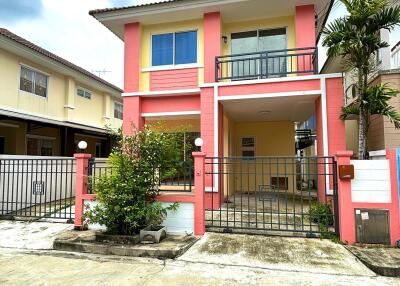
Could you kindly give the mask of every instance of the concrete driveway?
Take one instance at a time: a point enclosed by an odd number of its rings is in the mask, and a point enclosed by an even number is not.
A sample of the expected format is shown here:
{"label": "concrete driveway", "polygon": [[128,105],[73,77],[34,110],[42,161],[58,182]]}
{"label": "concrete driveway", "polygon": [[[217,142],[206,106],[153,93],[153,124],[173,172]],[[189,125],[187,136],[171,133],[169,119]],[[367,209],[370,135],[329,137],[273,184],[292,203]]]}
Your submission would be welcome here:
{"label": "concrete driveway", "polygon": [[298,285],[400,285],[399,279],[376,276],[343,247],[330,241],[314,239],[270,237],[208,233],[182,256],[174,260],[164,260],[72,253],[48,249],[57,235],[65,229],[71,228],[71,225],[38,223],[1,222],[0,233],[3,238],[0,239],[0,285],[168,285]]}
{"label": "concrete driveway", "polygon": [[300,238],[271,237],[251,235],[227,234],[208,233],[182,256],[177,260],[186,261],[252,267],[275,270],[286,270],[299,272],[365,276],[374,276],[375,274],[365,266],[352,254],[344,247],[329,240]]}

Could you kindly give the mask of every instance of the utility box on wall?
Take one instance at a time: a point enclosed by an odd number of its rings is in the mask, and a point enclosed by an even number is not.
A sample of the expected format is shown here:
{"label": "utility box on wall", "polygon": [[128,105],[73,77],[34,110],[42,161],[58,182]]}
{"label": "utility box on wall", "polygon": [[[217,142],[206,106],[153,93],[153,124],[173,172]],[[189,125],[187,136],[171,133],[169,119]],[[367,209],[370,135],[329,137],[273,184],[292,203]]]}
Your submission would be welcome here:
{"label": "utility box on wall", "polygon": [[389,211],[380,209],[355,209],[356,232],[356,236],[357,242],[361,243],[372,244],[385,244],[390,245],[390,236],[389,215]]}

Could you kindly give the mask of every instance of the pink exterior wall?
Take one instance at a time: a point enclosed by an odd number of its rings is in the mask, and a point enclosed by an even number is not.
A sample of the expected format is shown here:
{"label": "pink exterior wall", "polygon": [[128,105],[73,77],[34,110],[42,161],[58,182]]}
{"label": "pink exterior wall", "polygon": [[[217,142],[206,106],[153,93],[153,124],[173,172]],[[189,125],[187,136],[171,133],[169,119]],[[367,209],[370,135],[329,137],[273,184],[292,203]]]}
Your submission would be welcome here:
{"label": "pink exterior wall", "polygon": [[295,20],[296,42],[296,48],[313,47],[316,45],[316,41],[315,18],[315,10],[314,5],[305,5],[301,6],[296,6],[295,13]]}
{"label": "pink exterior wall", "polygon": [[[124,43],[124,92],[126,93],[139,91],[140,54],[140,39],[141,33],[140,28],[140,24],[136,22],[136,23],[125,24]],[[124,117],[123,118],[123,130],[124,134],[130,134],[134,132],[135,128],[139,129],[143,128],[144,122],[143,118],[141,116],[141,97],[124,97],[123,102],[124,105],[123,110]]]}
{"label": "pink exterior wall", "polygon": [[154,91],[167,90],[174,90],[185,89],[198,88],[198,68],[192,68],[190,69],[180,69],[174,70],[156,71],[150,72],[150,90]]}
{"label": "pink exterior wall", "polygon": [[125,24],[124,41],[124,92],[134,92],[139,91],[139,83],[140,61],[140,41],[141,31],[140,24],[136,22],[136,23]]}
{"label": "pink exterior wall", "polygon": [[230,86],[221,86],[219,89],[219,96],[228,96],[250,94],[260,94],[271,93],[286,92],[299,91],[320,90],[320,79],[312,79],[314,80],[290,81],[278,82],[266,83],[250,84]]}
{"label": "pink exterior wall", "polygon": [[[315,9],[314,5],[305,5],[301,6],[296,6],[295,13],[295,20],[296,42],[296,48],[312,47],[316,46],[316,40],[315,17]],[[313,70],[312,64],[313,60],[311,55],[305,55],[297,58],[297,69],[300,71]],[[311,51],[305,50],[301,52],[313,52]]]}
{"label": "pink exterior wall", "polygon": [[221,17],[219,12],[213,12],[204,14],[204,83],[210,83],[215,81],[215,57],[221,55]]}
{"label": "pink exterior wall", "polygon": [[[343,84],[342,78],[332,78],[330,79],[326,79],[326,92],[327,116],[328,138],[328,156],[335,156],[338,151],[345,150],[346,145],[345,126],[344,122],[340,119],[341,109],[344,103]],[[322,119],[323,115],[322,110],[322,102],[321,97],[318,97],[315,102],[316,127],[317,137],[317,155],[322,158],[325,154],[323,148],[324,144],[323,133],[323,126]],[[333,189],[333,183],[331,175],[329,185],[327,185],[323,175],[320,175],[318,182],[318,197],[320,201],[325,201],[326,197],[326,191],[329,189]],[[318,166],[318,174],[324,174],[325,172],[325,166],[322,164],[324,160],[320,158],[320,164]],[[328,173],[332,173],[332,165]]]}
{"label": "pink exterior wall", "polygon": [[124,97],[123,102],[123,133],[127,135],[135,132],[135,130],[140,130],[143,128],[144,124],[144,119],[141,115],[141,101],[142,99],[138,96],[127,96],[129,97]]}
{"label": "pink exterior wall", "polygon": [[344,122],[339,118],[341,113],[341,109],[344,104],[343,78],[332,78],[330,79],[326,79],[326,85],[327,109],[328,129],[329,151],[329,156],[334,156],[337,152],[341,150],[345,150],[346,146],[345,126]]}
{"label": "pink exterior wall", "polygon": [[167,112],[192,111],[198,111],[201,109],[200,102],[200,95],[187,95],[185,96],[176,96],[160,97],[142,98],[141,113]]}
{"label": "pink exterior wall", "polygon": [[[396,152],[395,150],[386,150],[386,157],[389,161],[391,184],[391,203],[353,203],[351,193],[351,180],[338,180],[339,194],[338,198],[339,202],[340,239],[344,242],[351,244],[356,243],[356,234],[355,209],[385,209],[389,210],[390,224],[390,239],[392,247],[396,245],[396,241],[400,239],[399,201],[398,174]],[[338,165],[350,165],[350,157],[354,154],[350,151],[339,151],[336,156]]]}

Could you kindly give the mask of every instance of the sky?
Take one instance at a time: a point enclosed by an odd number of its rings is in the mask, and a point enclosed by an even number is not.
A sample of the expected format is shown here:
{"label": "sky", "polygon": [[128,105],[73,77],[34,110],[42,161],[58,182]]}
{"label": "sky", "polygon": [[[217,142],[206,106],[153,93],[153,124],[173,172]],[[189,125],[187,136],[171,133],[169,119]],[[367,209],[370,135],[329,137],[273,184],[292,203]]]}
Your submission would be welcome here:
{"label": "sky", "polygon": [[[88,14],[88,10],[103,8],[124,6],[133,4],[153,2],[155,0],[0,0],[0,27],[5,28],[18,35],[90,71],[99,75],[106,80],[119,87],[123,87],[123,42],[96,20]],[[329,21],[344,14],[344,8],[339,5],[335,5],[330,16]],[[326,57],[322,49],[320,61],[321,67]],[[397,29],[394,39],[400,39],[400,29]],[[98,74],[98,70],[107,72]]]}
{"label": "sky", "polygon": [[101,77],[119,87],[123,87],[123,42],[94,18],[88,14],[89,10],[102,8],[122,6],[147,1],[131,0],[0,0],[0,27],[5,28],[18,35],[65,59],[94,73],[98,70],[105,70],[110,72],[100,74]]}

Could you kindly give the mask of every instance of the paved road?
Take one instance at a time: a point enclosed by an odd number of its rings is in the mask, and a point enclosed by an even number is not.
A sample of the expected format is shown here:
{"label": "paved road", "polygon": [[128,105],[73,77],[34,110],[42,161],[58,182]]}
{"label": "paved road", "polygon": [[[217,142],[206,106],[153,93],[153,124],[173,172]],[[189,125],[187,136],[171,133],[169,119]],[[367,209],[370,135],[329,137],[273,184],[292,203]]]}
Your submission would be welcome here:
{"label": "paved road", "polygon": [[52,244],[57,235],[71,228],[71,225],[38,222],[30,223],[12,222],[2,221],[0,225],[0,285],[173,285],[294,285],[298,286],[307,285],[400,285],[400,279],[380,277],[368,269],[343,247],[328,240],[220,234],[208,233],[182,256],[175,260],[164,261],[153,259],[118,257],[62,252],[52,250]]}
{"label": "paved road", "polygon": [[336,274],[321,274],[313,272],[278,269],[269,269],[255,266],[251,267],[201,262],[190,262],[179,260],[171,260],[163,261],[152,259],[130,258],[120,258],[105,256],[76,254],[42,250],[25,250],[7,249],[1,248],[0,253],[0,285],[138,285],[280,285],[366,285],[400,285],[400,280],[385,277]]}

